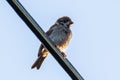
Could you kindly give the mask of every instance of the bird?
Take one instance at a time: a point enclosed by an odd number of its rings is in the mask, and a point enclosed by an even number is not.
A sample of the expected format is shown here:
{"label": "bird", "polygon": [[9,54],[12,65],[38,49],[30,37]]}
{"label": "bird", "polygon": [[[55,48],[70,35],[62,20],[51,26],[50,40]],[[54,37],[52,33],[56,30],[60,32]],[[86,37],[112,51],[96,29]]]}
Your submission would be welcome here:
{"label": "bird", "polygon": [[[46,33],[47,35],[55,45],[55,47],[59,49],[61,52],[63,56],[63,58],[67,58],[65,57],[67,56],[64,52],[67,48],[68,47],[70,42],[72,38],[71,24],[73,24],[73,22],[70,17],[66,16],[64,16],[62,17],[57,19],[57,20],[54,25],[52,25]],[[38,70],[41,66],[43,62],[49,54],[50,52],[45,48],[43,44],[41,44],[41,45],[38,52],[38,58],[37,59],[32,66],[31,69],[36,68]]]}

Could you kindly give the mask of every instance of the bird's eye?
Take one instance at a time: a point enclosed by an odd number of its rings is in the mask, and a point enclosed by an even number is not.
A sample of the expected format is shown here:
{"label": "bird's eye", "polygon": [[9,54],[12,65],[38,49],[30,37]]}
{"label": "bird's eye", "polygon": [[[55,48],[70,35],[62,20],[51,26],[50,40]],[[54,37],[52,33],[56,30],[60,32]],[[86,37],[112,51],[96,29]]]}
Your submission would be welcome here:
{"label": "bird's eye", "polygon": [[64,20],[64,23],[67,23],[68,21],[69,20]]}

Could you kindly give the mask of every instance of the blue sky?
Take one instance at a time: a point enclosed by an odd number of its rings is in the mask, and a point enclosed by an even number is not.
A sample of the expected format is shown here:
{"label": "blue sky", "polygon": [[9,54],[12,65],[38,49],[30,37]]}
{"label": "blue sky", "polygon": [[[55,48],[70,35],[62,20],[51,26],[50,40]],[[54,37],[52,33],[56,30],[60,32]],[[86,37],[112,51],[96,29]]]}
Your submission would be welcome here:
{"label": "blue sky", "polygon": [[[53,25],[58,18],[63,16],[67,16],[71,17],[74,22],[72,26],[73,36],[73,38],[69,47],[66,52],[67,53],[67,57],[78,71],[83,77],[86,80],[120,80],[119,73],[120,75],[120,1],[118,0],[83,0],[85,1],[79,0],[50,0],[52,1],[45,0],[39,1],[41,0],[20,0],[20,1],[27,10],[33,17],[43,29],[45,31],[47,31],[51,25]],[[35,80],[71,80],[71,79],[51,55],[46,59],[40,70],[34,70],[36,69],[31,70],[31,66],[36,59],[38,50],[41,43],[25,24],[18,16],[10,6],[5,0],[1,0],[0,3],[0,37],[1,35],[0,44],[0,61],[1,65],[0,70],[0,76],[1,74],[0,80]]]}

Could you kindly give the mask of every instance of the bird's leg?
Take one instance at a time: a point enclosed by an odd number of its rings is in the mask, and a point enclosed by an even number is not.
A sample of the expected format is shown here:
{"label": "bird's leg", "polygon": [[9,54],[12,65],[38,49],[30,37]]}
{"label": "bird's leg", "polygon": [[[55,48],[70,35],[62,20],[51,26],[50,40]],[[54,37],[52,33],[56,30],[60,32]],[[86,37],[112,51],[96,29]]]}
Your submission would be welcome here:
{"label": "bird's leg", "polygon": [[[61,52],[64,58],[64,60],[67,56],[64,52]],[[55,47],[60,50],[57,46],[56,44]]]}

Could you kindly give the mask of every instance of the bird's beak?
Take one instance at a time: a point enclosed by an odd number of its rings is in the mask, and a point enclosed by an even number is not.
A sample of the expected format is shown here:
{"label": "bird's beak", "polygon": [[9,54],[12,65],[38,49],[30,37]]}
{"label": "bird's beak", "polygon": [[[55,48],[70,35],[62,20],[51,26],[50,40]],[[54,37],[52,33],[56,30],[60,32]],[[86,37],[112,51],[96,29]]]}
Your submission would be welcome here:
{"label": "bird's beak", "polygon": [[71,24],[73,24],[72,20],[70,23]]}

